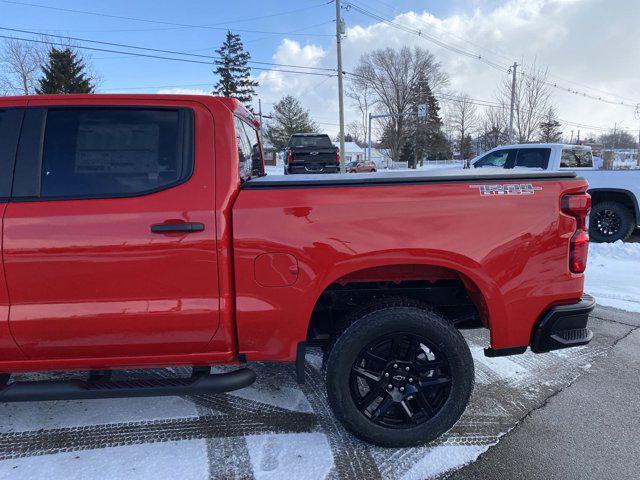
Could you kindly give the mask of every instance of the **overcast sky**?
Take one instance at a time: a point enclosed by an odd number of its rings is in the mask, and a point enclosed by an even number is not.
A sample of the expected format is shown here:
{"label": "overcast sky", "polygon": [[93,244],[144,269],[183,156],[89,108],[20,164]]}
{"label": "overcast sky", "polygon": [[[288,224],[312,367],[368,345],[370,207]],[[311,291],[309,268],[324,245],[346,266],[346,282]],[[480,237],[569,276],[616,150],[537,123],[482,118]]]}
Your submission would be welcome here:
{"label": "overcast sky", "polygon": [[[356,4],[385,19],[435,37],[450,46],[476,54],[505,68],[492,68],[481,62],[437,45],[429,39],[405,32],[351,9],[342,12],[348,31],[343,43],[344,71],[352,70],[362,53],[382,47],[420,46],[433,52],[450,78],[449,89],[466,92],[474,99],[495,101],[497,84],[507,76],[507,66],[515,61],[526,66],[535,63],[549,70],[550,79],[560,87],[553,90],[553,100],[558,108],[558,116],[565,121],[564,131],[599,131],[578,124],[608,129],[615,123],[637,136],[640,122],[635,116],[633,107],[609,104],[568,92],[567,88],[605,99],[635,105],[640,102],[640,2],[636,0],[529,0],[481,1],[352,0]],[[149,0],[133,2],[124,0],[75,2],[70,0],[21,2],[0,1],[0,26],[75,36],[83,38],[203,54],[212,53],[222,40],[225,26],[239,32],[254,60],[299,65],[335,68],[334,5],[322,0],[272,1],[249,0],[233,2]],[[209,92],[215,81],[210,66],[92,52],[92,63],[103,78],[99,89],[106,92]],[[258,90],[265,112],[283,95],[290,94],[297,96],[327,132],[333,134],[337,131],[337,79],[326,77],[253,70],[261,85]],[[356,113],[347,98],[347,122],[356,119]],[[152,23],[147,20],[185,24],[181,26]],[[85,10],[84,14],[59,9]],[[33,4],[57,8],[39,8]],[[192,25],[209,25],[193,29]]]}

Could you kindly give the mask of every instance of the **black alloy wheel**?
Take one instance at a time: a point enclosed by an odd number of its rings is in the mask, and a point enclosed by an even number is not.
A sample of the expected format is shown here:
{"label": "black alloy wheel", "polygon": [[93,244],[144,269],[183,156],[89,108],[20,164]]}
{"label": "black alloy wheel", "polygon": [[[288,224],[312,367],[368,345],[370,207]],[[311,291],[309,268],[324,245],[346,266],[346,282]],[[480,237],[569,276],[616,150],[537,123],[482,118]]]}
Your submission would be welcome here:
{"label": "black alloy wheel", "polygon": [[620,240],[626,240],[632,233],[636,223],[633,213],[624,205],[615,201],[606,201],[595,204],[592,208],[589,220],[589,234],[592,241],[599,242],[614,242]]}
{"label": "black alloy wheel", "polygon": [[613,210],[605,209],[598,212],[595,216],[594,221],[595,225],[594,226],[600,234],[610,237],[614,235],[620,230],[622,220]]}
{"label": "black alloy wheel", "polygon": [[326,353],[326,376],[328,399],[334,414],[349,431],[361,439],[380,446],[395,447],[421,445],[440,436],[455,424],[466,408],[473,388],[474,378],[473,359],[465,339],[451,322],[427,305],[411,299],[394,297],[377,299],[348,318],[343,331],[337,333]]}
{"label": "black alloy wheel", "polygon": [[440,352],[425,338],[406,332],[400,332],[380,337],[369,344],[360,352],[351,370],[350,389],[353,400],[362,414],[372,422],[388,428],[409,428],[423,423],[438,413],[450,395],[451,389],[451,376],[449,372],[449,364],[445,356]]}

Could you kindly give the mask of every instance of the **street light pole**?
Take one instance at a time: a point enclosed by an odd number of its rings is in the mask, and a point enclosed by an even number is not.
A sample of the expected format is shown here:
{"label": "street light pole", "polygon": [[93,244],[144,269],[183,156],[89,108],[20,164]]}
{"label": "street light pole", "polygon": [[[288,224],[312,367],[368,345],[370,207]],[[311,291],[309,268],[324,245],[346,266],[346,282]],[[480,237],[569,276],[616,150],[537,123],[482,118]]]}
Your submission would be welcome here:
{"label": "street light pole", "polygon": [[339,115],[339,120],[340,164],[340,172],[345,174],[345,153],[344,130],[344,112],[343,89],[343,81],[342,58],[341,46],[342,26],[343,26],[340,13],[340,0],[335,0],[336,14],[336,32],[337,54],[338,85]]}
{"label": "street light pole", "polygon": [[372,115],[369,111],[368,118],[368,161],[371,161],[372,139],[371,135],[372,121]]}

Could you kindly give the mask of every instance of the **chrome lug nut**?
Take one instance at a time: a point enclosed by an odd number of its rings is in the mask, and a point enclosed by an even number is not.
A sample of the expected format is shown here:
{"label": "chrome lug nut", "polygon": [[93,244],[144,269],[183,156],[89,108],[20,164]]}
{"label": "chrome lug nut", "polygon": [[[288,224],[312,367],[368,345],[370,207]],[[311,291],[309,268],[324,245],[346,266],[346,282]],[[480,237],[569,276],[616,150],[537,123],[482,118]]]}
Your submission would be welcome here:
{"label": "chrome lug nut", "polygon": [[400,387],[399,390],[402,392],[404,392],[405,388],[404,387]]}
{"label": "chrome lug nut", "polygon": [[408,380],[411,384],[414,380],[413,378],[409,378]]}
{"label": "chrome lug nut", "polygon": [[394,369],[397,369],[398,367],[397,363],[396,365],[395,363],[393,366]]}
{"label": "chrome lug nut", "polygon": [[384,374],[385,377],[389,377],[389,373],[388,372]]}
{"label": "chrome lug nut", "polygon": [[405,371],[409,372],[410,371],[410,367],[406,366],[408,367],[405,367]]}
{"label": "chrome lug nut", "polygon": [[390,390],[394,389],[393,388],[393,385],[392,384],[388,384],[387,388]]}

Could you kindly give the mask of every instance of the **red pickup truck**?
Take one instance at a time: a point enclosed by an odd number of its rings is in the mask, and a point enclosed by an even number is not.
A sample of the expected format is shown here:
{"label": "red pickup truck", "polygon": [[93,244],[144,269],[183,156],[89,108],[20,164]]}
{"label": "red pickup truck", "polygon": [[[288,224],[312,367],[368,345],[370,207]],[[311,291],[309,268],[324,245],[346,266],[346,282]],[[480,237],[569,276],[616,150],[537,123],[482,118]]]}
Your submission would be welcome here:
{"label": "red pickup truck", "polygon": [[[571,172],[474,171],[436,173],[426,176],[398,174],[265,176],[256,122],[249,111],[232,99],[198,96],[107,95],[0,97],[0,210],[2,214],[2,259],[0,273],[0,402],[215,393],[250,386],[256,375],[244,363],[255,361],[292,362],[303,382],[306,347],[317,346],[324,350],[328,398],[338,419],[358,437],[380,445],[413,445],[434,439],[456,423],[468,403],[474,380],[473,358],[459,329],[475,327],[490,329],[489,356],[548,351],[590,342],[587,318],[594,301],[582,293],[588,242],[585,221],[590,205],[586,182]],[[178,366],[193,366],[192,377],[124,382],[110,379],[113,369]],[[87,370],[87,380],[12,381],[15,372]],[[236,371],[212,375],[211,365],[240,364]]]}

